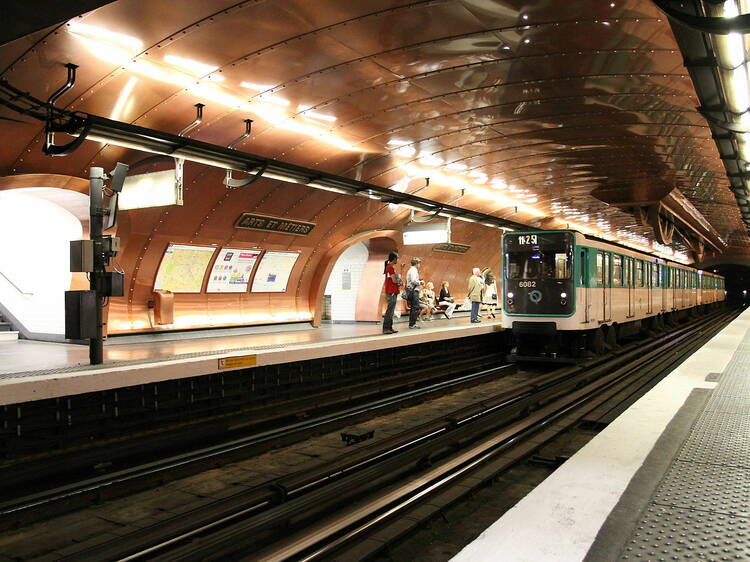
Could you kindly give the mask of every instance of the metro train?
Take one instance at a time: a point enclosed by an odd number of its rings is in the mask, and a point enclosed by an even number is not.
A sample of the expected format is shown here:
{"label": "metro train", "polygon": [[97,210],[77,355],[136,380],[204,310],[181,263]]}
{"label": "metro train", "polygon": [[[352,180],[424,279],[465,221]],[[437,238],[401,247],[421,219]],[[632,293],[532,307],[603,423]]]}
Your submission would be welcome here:
{"label": "metro train", "polygon": [[664,325],[725,300],[726,293],[723,277],[661,258],[571,230],[504,233],[502,244],[503,257],[502,294],[498,296],[502,306],[502,322],[504,328],[512,331],[516,347],[514,355],[553,358],[597,354],[616,344],[619,339],[644,331],[661,329]]}

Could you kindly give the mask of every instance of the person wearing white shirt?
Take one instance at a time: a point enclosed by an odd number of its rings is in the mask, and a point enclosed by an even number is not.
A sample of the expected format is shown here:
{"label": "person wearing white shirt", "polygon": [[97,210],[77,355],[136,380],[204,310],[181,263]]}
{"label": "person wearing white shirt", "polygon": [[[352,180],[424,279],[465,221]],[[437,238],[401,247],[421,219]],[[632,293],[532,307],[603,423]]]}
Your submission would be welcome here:
{"label": "person wearing white shirt", "polygon": [[409,320],[409,329],[421,328],[417,323],[420,308],[420,280],[419,269],[421,266],[421,260],[415,256],[411,261],[411,266],[407,272],[406,279],[406,287],[407,301],[410,307]]}

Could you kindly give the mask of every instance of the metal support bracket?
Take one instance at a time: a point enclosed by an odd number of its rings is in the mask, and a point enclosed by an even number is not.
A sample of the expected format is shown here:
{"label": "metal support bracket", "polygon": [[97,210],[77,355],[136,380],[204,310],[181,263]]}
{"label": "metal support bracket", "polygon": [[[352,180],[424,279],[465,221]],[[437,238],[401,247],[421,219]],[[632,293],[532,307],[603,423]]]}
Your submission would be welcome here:
{"label": "metal support bracket", "polygon": [[196,108],[196,117],[194,121],[181,130],[178,134],[178,136],[184,136],[202,122],[202,117],[203,109],[206,105],[198,103],[193,106]]}
{"label": "metal support bracket", "polygon": [[[91,126],[89,120],[84,121],[82,128],[80,121],[74,121],[64,125],[56,125],[54,119],[55,102],[75,85],[77,65],[68,62],[65,66],[67,70],[67,78],[65,83],[61,86],[48,98],[45,110],[46,114],[45,129],[45,141],[42,149],[45,154],[51,156],[64,156],[69,154],[79,147],[86,138]],[[72,141],[63,145],[55,145],[55,132],[63,132],[73,135],[76,131],[80,131],[77,137]]]}
{"label": "metal support bracket", "polygon": [[[224,181],[225,186],[230,189],[243,187],[255,182],[260,178],[267,168],[267,163],[264,163],[254,175],[244,179],[233,179],[233,172],[231,169],[227,169]],[[245,126],[245,132],[227,145],[227,148],[234,149],[237,145],[250,136],[253,120],[249,119],[244,120]]]}
{"label": "metal support bracket", "polygon": [[268,163],[264,162],[254,174],[247,178],[243,179],[232,179],[232,170],[227,170],[224,182],[227,188],[231,189],[244,187],[253,183],[259,179],[267,169]]}

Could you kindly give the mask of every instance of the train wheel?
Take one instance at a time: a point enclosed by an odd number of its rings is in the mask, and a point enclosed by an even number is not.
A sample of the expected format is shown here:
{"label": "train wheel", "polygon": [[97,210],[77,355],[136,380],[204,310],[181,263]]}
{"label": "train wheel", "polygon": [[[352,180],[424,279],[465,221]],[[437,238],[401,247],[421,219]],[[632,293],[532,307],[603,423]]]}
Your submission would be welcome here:
{"label": "train wheel", "polygon": [[602,326],[589,333],[588,342],[588,347],[594,354],[599,355],[603,354],[606,350],[605,340],[605,336]]}

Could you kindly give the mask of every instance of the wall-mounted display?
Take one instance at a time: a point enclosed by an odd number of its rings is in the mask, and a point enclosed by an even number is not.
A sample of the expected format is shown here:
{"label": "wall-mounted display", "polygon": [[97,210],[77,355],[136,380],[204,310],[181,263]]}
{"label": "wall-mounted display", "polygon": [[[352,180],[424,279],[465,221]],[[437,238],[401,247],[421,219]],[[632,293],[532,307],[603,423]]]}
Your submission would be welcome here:
{"label": "wall-mounted display", "polygon": [[253,269],[262,251],[258,249],[252,250],[224,247],[220,252],[210,272],[207,288],[208,293],[228,292],[233,293],[246,292]]}
{"label": "wall-mounted display", "polygon": [[165,252],[158,270],[154,287],[155,290],[166,290],[177,293],[197,293],[201,291],[206,270],[215,251],[216,247],[176,244],[169,244]]}
{"label": "wall-mounted display", "polygon": [[252,283],[252,292],[285,292],[288,280],[295,264],[299,256],[299,253],[293,252],[280,252],[266,251],[259,264]]}

